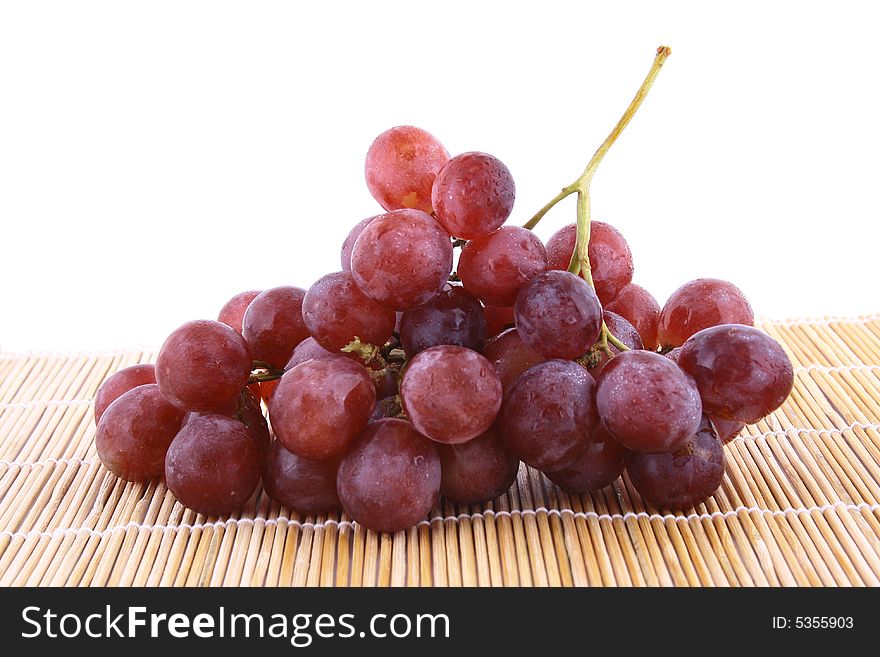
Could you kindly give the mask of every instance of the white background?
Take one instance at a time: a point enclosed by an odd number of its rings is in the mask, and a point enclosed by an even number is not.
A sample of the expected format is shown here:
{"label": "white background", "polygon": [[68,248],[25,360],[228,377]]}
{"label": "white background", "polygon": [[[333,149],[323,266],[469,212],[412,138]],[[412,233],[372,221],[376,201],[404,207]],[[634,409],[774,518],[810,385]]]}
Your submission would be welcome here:
{"label": "white background", "polygon": [[[759,316],[777,318],[877,312],[878,190],[880,148],[877,21],[869,3],[738,2],[729,6],[700,2],[557,3],[470,2],[5,2],[0,7],[0,349],[7,351],[157,347],[171,329],[191,318],[213,317],[226,299],[240,290],[290,284],[305,286],[338,266],[338,247],[352,224],[378,211],[363,182],[363,157],[373,137],[394,124],[413,123],[436,134],[452,153],[480,149],[503,159],[517,180],[517,199],[511,222],[521,223],[580,172],[627,104],[648,70],[657,45],[668,44],[674,51],[647,101],[599,170],[593,186],[593,217],[614,223],[627,237],[636,258],[636,280],[663,301],[681,282],[704,275],[731,279],[745,291]],[[573,198],[545,218],[537,233],[544,239],[574,217]]]}

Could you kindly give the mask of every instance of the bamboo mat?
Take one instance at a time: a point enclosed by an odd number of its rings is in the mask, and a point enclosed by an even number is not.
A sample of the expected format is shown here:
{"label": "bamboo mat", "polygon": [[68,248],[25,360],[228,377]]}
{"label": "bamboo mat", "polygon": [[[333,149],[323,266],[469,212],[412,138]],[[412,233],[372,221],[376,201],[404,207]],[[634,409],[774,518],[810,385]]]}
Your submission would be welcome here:
{"label": "bamboo mat", "polygon": [[244,512],[224,520],[199,516],[177,504],[162,484],[143,485],[120,482],[100,465],[95,452],[91,400],[104,377],[122,367],[155,359],[155,353],[139,352],[69,355],[0,354],[0,585],[375,586],[731,585],[879,585],[880,573],[880,315],[859,318],[758,324],[786,346],[795,364],[795,390],[784,406],[761,423],[751,426],[726,447],[727,471],[721,488],[709,502],[674,516],[644,505],[626,478],[591,495],[566,495],[538,473],[523,466],[511,491],[493,503],[474,508],[442,502],[420,526],[392,535],[370,533],[343,516],[299,516],[258,493]]}

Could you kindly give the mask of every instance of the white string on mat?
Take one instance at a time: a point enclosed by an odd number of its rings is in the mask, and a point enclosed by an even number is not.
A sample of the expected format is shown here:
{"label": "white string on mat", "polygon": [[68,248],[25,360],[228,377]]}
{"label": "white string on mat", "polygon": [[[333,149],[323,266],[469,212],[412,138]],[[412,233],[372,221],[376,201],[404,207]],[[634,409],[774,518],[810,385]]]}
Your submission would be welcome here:
{"label": "white string on mat", "polygon": [[0,467],[25,466],[34,466],[57,465],[61,464],[70,465],[91,465],[99,461],[95,459],[84,459],[76,457],[47,457],[47,458],[32,462],[0,459]]}
{"label": "white string on mat", "polygon": [[[548,509],[543,506],[533,509],[503,511],[487,510],[476,513],[465,513],[454,516],[438,517],[418,522],[415,527],[430,527],[435,523],[458,522],[466,520],[484,519],[489,516],[493,518],[535,516],[541,514],[562,516],[567,514],[573,518],[603,520],[634,520],[641,519],[679,522],[697,520],[724,519],[744,513],[758,513],[775,517],[819,513],[837,509],[858,512],[865,510],[872,512],[880,511],[880,504],[859,503],[854,505],[840,501],[834,503],[809,507],[774,510],[757,507],[739,506],[731,510],[682,515],[650,513],[646,512],[606,513],[575,511],[568,509]],[[260,518],[247,518],[220,520],[211,522],[173,525],[144,525],[134,521],[102,530],[85,527],[75,528],[60,528],[49,531],[32,530],[26,531],[0,531],[0,538],[37,538],[46,537],[55,538],[83,534],[101,536],[131,529],[141,529],[149,531],[206,530],[242,525],[294,526],[300,529],[324,529],[330,527],[348,527],[354,529],[357,525],[353,521],[328,519],[323,522],[305,522],[282,516],[270,519]]]}
{"label": "white string on mat", "polygon": [[88,399],[73,399],[69,400],[32,400],[25,402],[18,402],[0,403],[0,409],[19,408],[23,409],[32,408],[40,406],[53,407],[61,407],[87,405],[91,405],[94,400]]}

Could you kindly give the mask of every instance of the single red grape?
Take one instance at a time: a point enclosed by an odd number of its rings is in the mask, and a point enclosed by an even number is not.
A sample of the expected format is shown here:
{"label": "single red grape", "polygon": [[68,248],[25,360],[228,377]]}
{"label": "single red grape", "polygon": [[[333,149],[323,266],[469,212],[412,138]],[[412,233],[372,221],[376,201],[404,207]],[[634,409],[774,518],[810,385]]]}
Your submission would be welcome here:
{"label": "single red grape", "polygon": [[600,422],[594,432],[589,438],[584,449],[576,461],[563,469],[547,473],[548,478],[564,490],[574,493],[583,493],[600,489],[613,483],[624,471],[624,457],[626,450],[615,441]]}
{"label": "single red grape", "polygon": [[515,322],[513,306],[505,307],[489,306],[484,307],[484,314],[486,319],[487,329],[487,337],[495,336],[510,328],[514,327]]}
{"label": "single red grape", "polygon": [[438,499],[441,479],[441,465],[435,444],[417,432],[413,426],[405,420],[389,418],[371,422],[358,437],[342,460],[337,477],[337,490],[345,512],[364,527],[377,531],[394,532],[409,528],[424,519]]}
{"label": "single red grape", "polygon": [[423,351],[411,359],[404,370],[400,386],[400,394],[404,410],[417,430],[431,439],[444,443],[460,443],[474,438],[487,430],[496,419],[502,400],[502,386],[492,364],[477,352],[460,346],[440,345]]}
{"label": "single red grape", "polygon": [[658,328],[658,338],[660,345],[667,348],[681,346],[690,337],[702,329],[724,324],[733,324],[754,325],[754,317],[752,309],[744,294],[732,283],[717,279],[705,278],[691,281],[678,288],[667,301],[660,314]]}
{"label": "single red grape", "polygon": [[512,306],[520,290],[534,276],[547,270],[547,258],[544,246],[532,231],[516,226],[503,226],[494,232],[472,239],[462,248],[457,270],[465,289],[489,305],[500,306]]}
{"label": "single red grape", "polygon": [[180,428],[185,412],[168,402],[156,384],[146,384],[134,388],[121,395],[108,406],[98,423],[95,442],[98,455],[104,465],[117,476],[128,481],[144,481],[162,475],[166,451]]}
{"label": "single red grape", "polygon": [[488,342],[483,350],[483,355],[493,364],[501,382],[504,392],[506,392],[512,384],[523,372],[547,359],[526,345],[519,336],[517,329],[513,328],[507,330],[496,336]]}
{"label": "single red grape", "polygon": [[274,441],[270,447],[263,468],[263,482],[265,490],[271,498],[301,514],[319,514],[337,511],[341,506],[337,492],[336,480],[340,459],[335,458],[320,460],[305,459],[287,451],[279,441]]}
{"label": "single red grape", "polygon": [[341,249],[341,270],[347,272],[351,270],[351,256],[357,239],[365,227],[378,215],[365,218],[353,227],[343,242]]}
{"label": "single red grape", "polygon": [[656,351],[659,345],[658,338],[658,326],[660,314],[659,304],[651,294],[643,288],[635,284],[631,283],[624,287],[615,299],[609,303],[603,304],[605,310],[616,313],[624,318],[635,327],[641,338],[644,348],[651,351]]}
{"label": "single red grape", "polygon": [[743,422],[722,419],[720,418],[710,417],[718,437],[722,444],[726,444],[730,442],[742,431],[745,426]]}
{"label": "single red grape", "polygon": [[221,309],[218,315],[217,321],[227,325],[240,334],[242,333],[242,324],[245,313],[249,305],[261,292],[257,290],[250,290],[238,294],[231,298]]}
{"label": "single red grape", "polygon": [[156,383],[155,368],[154,364],[137,364],[119,370],[105,380],[98,389],[94,403],[94,417],[96,426],[107,407],[121,395],[138,386],[148,384]]}
{"label": "single red grape", "polygon": [[705,412],[712,417],[752,424],[781,406],[792,390],[794,377],[792,363],[781,345],[765,333],[750,326],[727,324],[702,330],[688,339],[682,347],[678,359],[679,366],[695,378]]}
{"label": "single red grape", "polygon": [[424,349],[442,344],[463,346],[478,351],[482,349],[486,333],[486,324],[482,306],[478,300],[460,286],[448,285],[443,291],[426,304],[403,313],[400,323],[400,335],[402,347],[407,357],[411,358]]}
{"label": "single red grape", "polygon": [[433,186],[432,199],[436,217],[448,234],[470,240],[492,232],[499,228],[510,215],[515,200],[515,185],[508,168],[497,158],[482,152],[468,152],[456,156],[449,160],[439,172]]}
{"label": "single red grape", "polygon": [[696,433],[699,427],[702,410],[699,393],[695,381],[671,360],[653,352],[643,351],[627,351],[616,356],[606,364],[598,380],[596,402],[603,424],[617,441],[630,450],[642,452],[668,452],[676,449]]}
{"label": "single red grape", "polygon": [[296,287],[284,286],[267,290],[258,295],[250,304],[244,317],[242,333],[249,345],[254,359],[263,361],[276,368],[282,368],[288,361],[295,347],[309,335],[303,317],[302,308],[306,291]]}
{"label": "single red grape", "polygon": [[513,455],[505,448],[497,431],[493,426],[475,439],[460,444],[439,444],[437,448],[441,463],[441,478],[440,493],[450,501],[465,504],[477,504],[495,499],[506,492],[515,481],[519,467],[519,459]]}

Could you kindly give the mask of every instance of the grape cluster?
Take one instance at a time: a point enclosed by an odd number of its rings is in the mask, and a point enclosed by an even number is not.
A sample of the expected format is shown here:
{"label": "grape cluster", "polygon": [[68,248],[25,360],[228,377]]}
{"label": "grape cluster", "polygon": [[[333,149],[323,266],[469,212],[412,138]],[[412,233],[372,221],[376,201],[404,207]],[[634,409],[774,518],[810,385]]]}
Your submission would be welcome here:
{"label": "grape cluster", "polygon": [[487,153],[470,152],[451,157],[435,136],[407,125],[391,129],[376,138],[366,157],[367,187],[386,212],[357,222],[342,244],[340,270],[321,277],[308,290],[287,286],[239,293],[222,308],[217,321],[186,322],[166,339],[154,365],[136,365],[107,378],[96,397],[97,452],[108,469],[125,480],[141,481],[162,477],[177,500],[200,514],[221,515],[239,510],[262,484],[267,495],[301,514],[342,510],[369,529],[392,532],[418,524],[443,495],[452,502],[476,505],[505,493],[514,481],[522,463],[540,470],[563,490],[580,493],[610,485],[626,470],[638,493],[658,508],[681,510],[699,503],[719,488],[724,471],[724,442],[780,406],[793,386],[793,367],[780,344],[753,327],[753,312],[742,292],[729,282],[713,279],[691,280],[674,293],[662,309],[651,294],[633,282],[633,256],[622,234],[608,223],[591,222],[588,275],[570,273],[579,227],[567,224],[544,244],[526,227],[505,225],[513,206],[516,186],[505,164]]}

